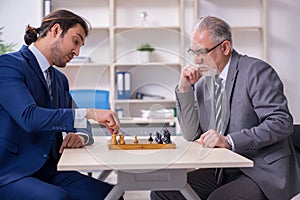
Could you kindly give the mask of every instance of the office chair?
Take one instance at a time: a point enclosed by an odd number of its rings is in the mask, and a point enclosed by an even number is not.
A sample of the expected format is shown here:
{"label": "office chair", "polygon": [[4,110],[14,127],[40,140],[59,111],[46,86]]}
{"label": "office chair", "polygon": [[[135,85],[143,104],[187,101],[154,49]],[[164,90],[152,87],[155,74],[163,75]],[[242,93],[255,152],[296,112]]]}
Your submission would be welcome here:
{"label": "office chair", "polygon": [[[300,154],[300,124],[294,124],[293,129],[292,137],[292,141],[294,145],[296,152]],[[300,193],[298,194],[291,199],[292,200],[300,200]]]}
{"label": "office chair", "polygon": [[300,153],[300,124],[294,124],[293,128],[292,139],[295,149],[299,152],[297,153]]}

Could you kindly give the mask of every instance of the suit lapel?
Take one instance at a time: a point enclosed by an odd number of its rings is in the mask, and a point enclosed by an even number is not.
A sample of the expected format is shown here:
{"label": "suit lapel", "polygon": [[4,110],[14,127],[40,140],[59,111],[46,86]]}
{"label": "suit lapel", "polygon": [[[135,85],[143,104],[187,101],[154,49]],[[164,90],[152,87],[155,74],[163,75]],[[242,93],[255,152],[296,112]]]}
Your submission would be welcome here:
{"label": "suit lapel", "polygon": [[237,74],[238,74],[238,63],[240,56],[234,49],[233,51],[231,61],[230,63],[225,85],[226,99],[225,103],[227,108],[225,114],[222,116],[224,116],[223,133],[227,134],[226,133],[230,117],[230,113],[231,107],[230,108],[231,102],[232,94],[234,86],[235,86]]}
{"label": "suit lapel", "polygon": [[48,91],[48,87],[42,71],[41,70],[36,58],[35,57],[31,51],[29,50],[28,46],[26,46],[24,45],[21,49],[20,51],[29,62],[31,67],[34,72],[38,77],[44,86],[44,88],[47,92],[49,95],[49,99],[50,97],[50,95]]}

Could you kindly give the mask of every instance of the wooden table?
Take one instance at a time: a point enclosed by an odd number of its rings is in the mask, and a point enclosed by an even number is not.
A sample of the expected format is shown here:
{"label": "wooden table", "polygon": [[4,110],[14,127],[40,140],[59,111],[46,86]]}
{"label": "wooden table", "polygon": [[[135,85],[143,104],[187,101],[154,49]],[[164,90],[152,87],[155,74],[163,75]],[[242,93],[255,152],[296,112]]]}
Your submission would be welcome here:
{"label": "wooden table", "polygon": [[176,149],[137,150],[108,150],[107,141],[111,137],[100,136],[95,138],[95,142],[93,145],[78,149],[65,149],[58,164],[58,170],[76,170],[89,172],[103,170],[116,170],[118,177],[117,183],[105,199],[118,199],[126,190],[178,190],[184,195],[186,199],[200,199],[187,183],[187,171],[193,169],[204,168],[253,167],[253,162],[248,159],[229,150],[222,148],[203,148],[195,142],[188,142],[180,136],[172,137],[172,141],[176,143]]}

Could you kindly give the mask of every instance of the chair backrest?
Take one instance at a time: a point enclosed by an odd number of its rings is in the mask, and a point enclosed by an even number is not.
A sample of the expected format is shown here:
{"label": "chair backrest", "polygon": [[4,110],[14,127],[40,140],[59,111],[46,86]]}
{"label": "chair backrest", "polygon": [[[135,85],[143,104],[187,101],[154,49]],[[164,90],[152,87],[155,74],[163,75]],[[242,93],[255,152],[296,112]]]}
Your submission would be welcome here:
{"label": "chair backrest", "polygon": [[296,148],[300,151],[300,124],[294,124],[293,129],[292,140],[295,147]]}
{"label": "chair backrest", "polygon": [[79,108],[89,108],[106,109],[110,109],[109,102],[109,91],[103,90],[70,90],[70,93],[73,99]]}

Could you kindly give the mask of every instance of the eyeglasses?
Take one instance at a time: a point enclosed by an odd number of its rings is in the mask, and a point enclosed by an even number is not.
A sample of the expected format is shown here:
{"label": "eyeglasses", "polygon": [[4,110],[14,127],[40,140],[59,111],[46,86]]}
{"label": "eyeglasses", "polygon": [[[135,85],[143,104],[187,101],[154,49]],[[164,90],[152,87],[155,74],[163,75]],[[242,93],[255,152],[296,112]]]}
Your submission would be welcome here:
{"label": "eyeglasses", "polygon": [[195,51],[190,48],[187,51],[187,53],[193,57],[198,56],[205,56],[210,52],[216,48],[220,45],[225,41],[226,41],[226,39],[224,40],[213,47],[209,49],[205,48],[198,49]]}

